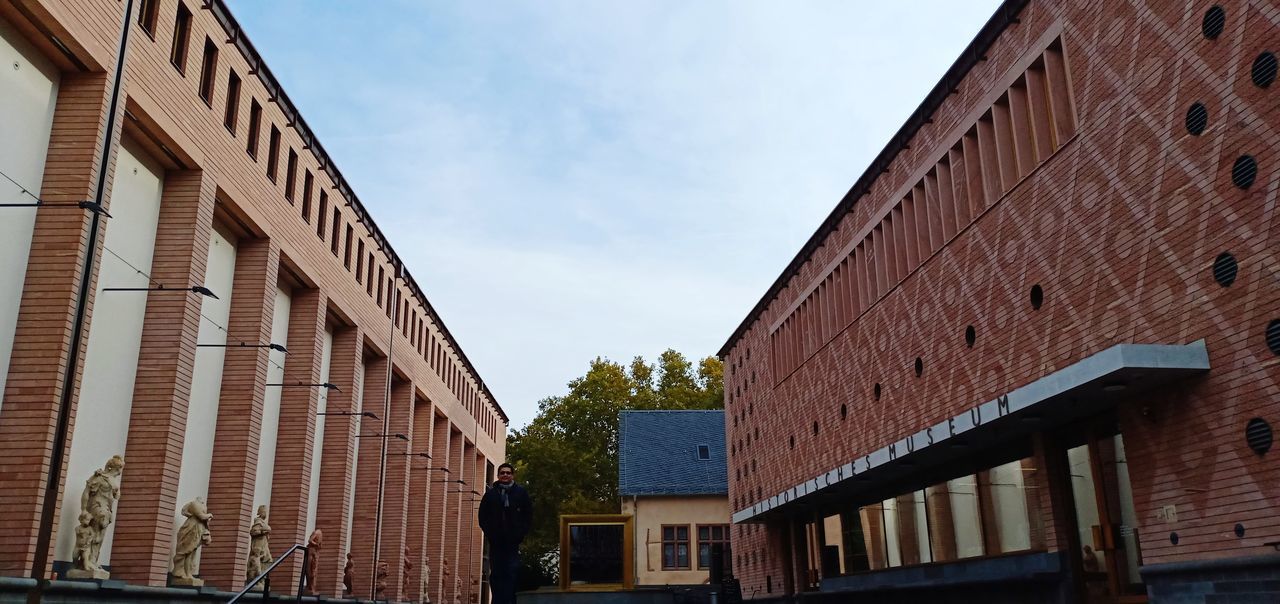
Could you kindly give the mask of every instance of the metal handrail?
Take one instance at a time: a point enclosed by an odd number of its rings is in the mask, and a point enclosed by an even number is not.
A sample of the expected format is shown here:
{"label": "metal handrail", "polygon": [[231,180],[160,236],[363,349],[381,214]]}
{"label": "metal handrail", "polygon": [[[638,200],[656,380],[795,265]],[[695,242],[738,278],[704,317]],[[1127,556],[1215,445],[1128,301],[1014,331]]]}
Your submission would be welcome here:
{"label": "metal handrail", "polygon": [[303,594],[303,586],[309,554],[308,548],[301,544],[295,544],[286,551],[259,575],[251,581],[239,592],[229,600],[227,604],[233,604],[237,602],[257,584],[266,580],[264,587],[264,598],[270,587],[269,574],[295,552],[301,550],[303,554],[303,571],[299,577],[296,600],[301,603]]}

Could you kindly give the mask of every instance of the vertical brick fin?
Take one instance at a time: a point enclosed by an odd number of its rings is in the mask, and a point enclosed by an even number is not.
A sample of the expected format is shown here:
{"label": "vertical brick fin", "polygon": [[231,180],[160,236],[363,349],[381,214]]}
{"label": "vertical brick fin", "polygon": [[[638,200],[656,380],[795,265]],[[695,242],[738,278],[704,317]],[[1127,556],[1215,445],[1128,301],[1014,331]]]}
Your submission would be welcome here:
{"label": "vertical brick fin", "polygon": [[[344,593],[342,580],[345,557],[352,540],[346,529],[352,511],[348,505],[350,498],[350,482],[348,478],[355,470],[355,435],[361,425],[361,417],[331,415],[326,420],[321,460],[312,461],[321,465],[315,528],[322,531],[325,537],[324,549],[320,553],[315,584],[322,595],[339,597]],[[357,411],[358,395],[362,390],[363,335],[358,327],[352,327],[335,332],[330,368],[330,381],[341,390],[329,394],[328,411]]]}
{"label": "vertical brick fin", "polygon": [[[442,572],[445,553],[447,522],[450,507],[446,495],[448,484],[442,481],[449,480],[453,474],[434,470],[429,477],[429,498],[427,522],[427,547],[431,557],[432,571],[429,588],[432,601],[443,601],[443,589]],[[450,422],[445,416],[433,417],[432,434],[432,467],[450,468]]]}
{"label": "vertical brick fin", "polygon": [[[59,208],[37,212],[0,419],[0,508],[5,514],[4,530],[0,532],[0,575],[28,575],[34,560],[36,539],[53,444],[59,395],[70,352],[70,341],[83,253],[87,240],[90,217],[86,211]],[[91,198],[98,168],[109,93],[107,73],[64,74],[56,103],[43,179],[42,198],[48,201],[79,201]],[[71,413],[73,430],[76,398],[72,396]],[[74,477],[72,483],[83,481],[85,477]]]}
{"label": "vertical brick fin", "polygon": [[[459,536],[459,521],[462,512],[460,498],[457,492],[460,485],[455,483],[441,483],[443,497],[446,502],[446,515],[444,535],[444,550],[442,556],[442,573],[445,561],[452,574],[448,577],[442,577],[441,597],[449,602],[455,592],[455,578],[460,569],[459,560],[460,541]],[[449,422],[450,435],[448,440],[449,480],[467,480],[462,459],[463,438],[461,433]]]}
{"label": "vertical brick fin", "polygon": [[[316,387],[293,387],[282,389],[275,459],[269,511],[274,554],[294,544],[305,544],[310,536],[305,534],[310,490],[310,484],[316,417],[321,389]],[[320,382],[327,303],[327,298],[317,290],[295,290],[291,306],[286,346],[289,351],[284,374],[284,384],[314,384]],[[272,574],[274,584],[296,586],[302,570],[302,556],[293,556]]]}
{"label": "vertical brick fin", "polygon": [[413,418],[415,390],[410,382],[395,381],[391,390],[391,410],[389,432],[408,435],[411,441],[389,440],[381,531],[382,537],[379,559],[387,561],[389,572],[385,597],[393,601],[403,600],[404,552],[407,536],[409,484],[411,457],[401,454],[419,451],[413,431]]}
{"label": "vertical brick fin", "polygon": [[[246,569],[250,527],[254,513],[252,509],[269,349],[230,347],[226,353],[208,491],[208,508],[213,517],[211,527],[214,536],[212,544],[203,548],[201,574],[208,584],[227,589],[243,586]],[[258,239],[240,243],[236,261],[227,342],[264,343],[270,341],[279,263],[279,248],[271,239]]]}
{"label": "vertical brick fin", "polygon": [[[414,452],[426,452],[433,456],[432,460],[416,457],[411,458],[410,480],[408,494],[406,541],[412,556],[411,561],[414,565],[408,581],[410,590],[401,597],[413,601],[426,601],[429,595],[422,590],[422,567],[424,554],[429,554],[427,516],[435,512],[430,503],[431,480],[437,480],[443,474],[426,469],[435,459],[437,454],[433,445],[433,426],[434,412],[430,403],[420,399],[415,399],[415,408],[413,412],[414,429],[413,434]],[[432,559],[438,564],[438,556]]]}
{"label": "vertical brick fin", "polygon": [[[483,534],[478,525],[478,508],[480,495],[467,496],[469,513],[466,523],[470,530],[472,551],[471,574],[472,580],[468,588],[473,593],[479,594],[482,579],[483,561]],[[482,494],[486,491],[485,459],[477,446],[474,450],[474,480],[472,480],[472,489]]]}
{"label": "vertical brick fin", "polygon": [[[200,316],[203,298],[194,294],[182,296],[148,296],[125,456],[128,470],[122,477],[121,498],[117,512],[111,562],[113,578],[153,586],[165,586],[169,568],[177,493]],[[200,283],[205,274],[215,200],[214,182],[201,171],[173,171],[166,174],[151,272],[153,281],[175,288]]]}
{"label": "vertical brick fin", "polygon": [[371,436],[382,433],[388,361],[384,356],[370,361],[364,365],[363,396],[363,408],[374,412],[380,419],[376,421],[370,420],[361,427],[359,433],[367,436],[361,440],[356,463],[356,487],[352,526],[353,537],[350,548],[354,563],[353,596],[364,599],[369,597],[375,571],[373,564],[379,485],[379,476],[382,445],[381,439]]}

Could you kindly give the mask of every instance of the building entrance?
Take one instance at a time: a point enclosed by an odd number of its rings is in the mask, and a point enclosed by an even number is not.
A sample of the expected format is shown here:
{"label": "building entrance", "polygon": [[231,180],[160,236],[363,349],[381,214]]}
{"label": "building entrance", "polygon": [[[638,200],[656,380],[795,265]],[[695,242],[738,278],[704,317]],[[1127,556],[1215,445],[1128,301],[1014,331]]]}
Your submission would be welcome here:
{"label": "building entrance", "polygon": [[1123,439],[1119,434],[1100,436],[1092,432],[1084,444],[1068,449],[1072,495],[1080,545],[1079,556],[1083,570],[1082,589],[1088,602],[1102,604],[1147,602],[1146,591],[1138,572],[1141,561],[1136,518]]}

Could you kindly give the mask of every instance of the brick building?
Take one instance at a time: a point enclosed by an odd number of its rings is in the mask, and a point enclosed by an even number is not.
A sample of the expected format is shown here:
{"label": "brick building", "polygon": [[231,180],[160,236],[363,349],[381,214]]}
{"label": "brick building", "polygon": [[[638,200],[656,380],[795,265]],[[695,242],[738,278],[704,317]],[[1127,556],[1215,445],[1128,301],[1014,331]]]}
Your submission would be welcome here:
{"label": "brick building", "polygon": [[1277,208],[1280,112],[1275,51],[1280,44],[1280,5],[1258,1],[1008,1],[1004,3],[733,333],[723,348],[734,567],[747,597],[882,602],[1139,602],[1280,601],[1280,469],[1270,440],[1280,413],[1280,218]]}
{"label": "brick building", "polygon": [[[388,598],[476,601],[483,588],[481,534],[474,524],[474,498],[503,459],[507,418],[445,325],[221,0],[5,0],[0,6],[0,203],[45,205],[0,208],[0,573],[0,577],[28,577],[35,563],[38,526],[52,457],[59,395],[69,360],[78,286],[93,213],[73,204],[94,199],[98,175],[105,172],[105,209],[89,288],[87,334],[80,349],[50,565],[60,573],[70,560],[83,482],[113,454],[125,457],[115,521],[103,544],[101,561],[128,586],[165,587],[182,504],[204,496],[213,515],[213,541],[203,551],[201,573],[208,585],[230,591],[244,585],[251,519],[258,505],[269,504],[272,551],[277,554],[320,529],[324,537],[316,586],[325,596],[341,595],[343,565],[349,552],[355,565],[354,596],[369,597],[374,556],[389,563]],[[118,102],[112,100],[122,22],[131,23]],[[275,577],[276,585],[297,585],[302,560],[294,556]],[[433,571],[428,582],[421,575],[427,556]],[[106,128],[114,108],[117,128]],[[189,290],[207,287],[216,297]]]}

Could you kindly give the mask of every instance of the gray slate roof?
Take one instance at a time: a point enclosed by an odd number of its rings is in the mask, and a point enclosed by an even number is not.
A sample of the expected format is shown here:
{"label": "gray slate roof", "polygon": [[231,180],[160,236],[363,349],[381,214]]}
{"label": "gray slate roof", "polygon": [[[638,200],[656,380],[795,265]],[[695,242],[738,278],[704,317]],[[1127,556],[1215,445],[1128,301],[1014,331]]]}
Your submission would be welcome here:
{"label": "gray slate roof", "polygon": [[[619,492],[621,496],[670,495],[727,495],[728,479],[725,440],[725,421],[723,410],[697,411],[623,411],[620,415],[619,456]],[[698,445],[707,445],[711,459],[698,459]]]}

